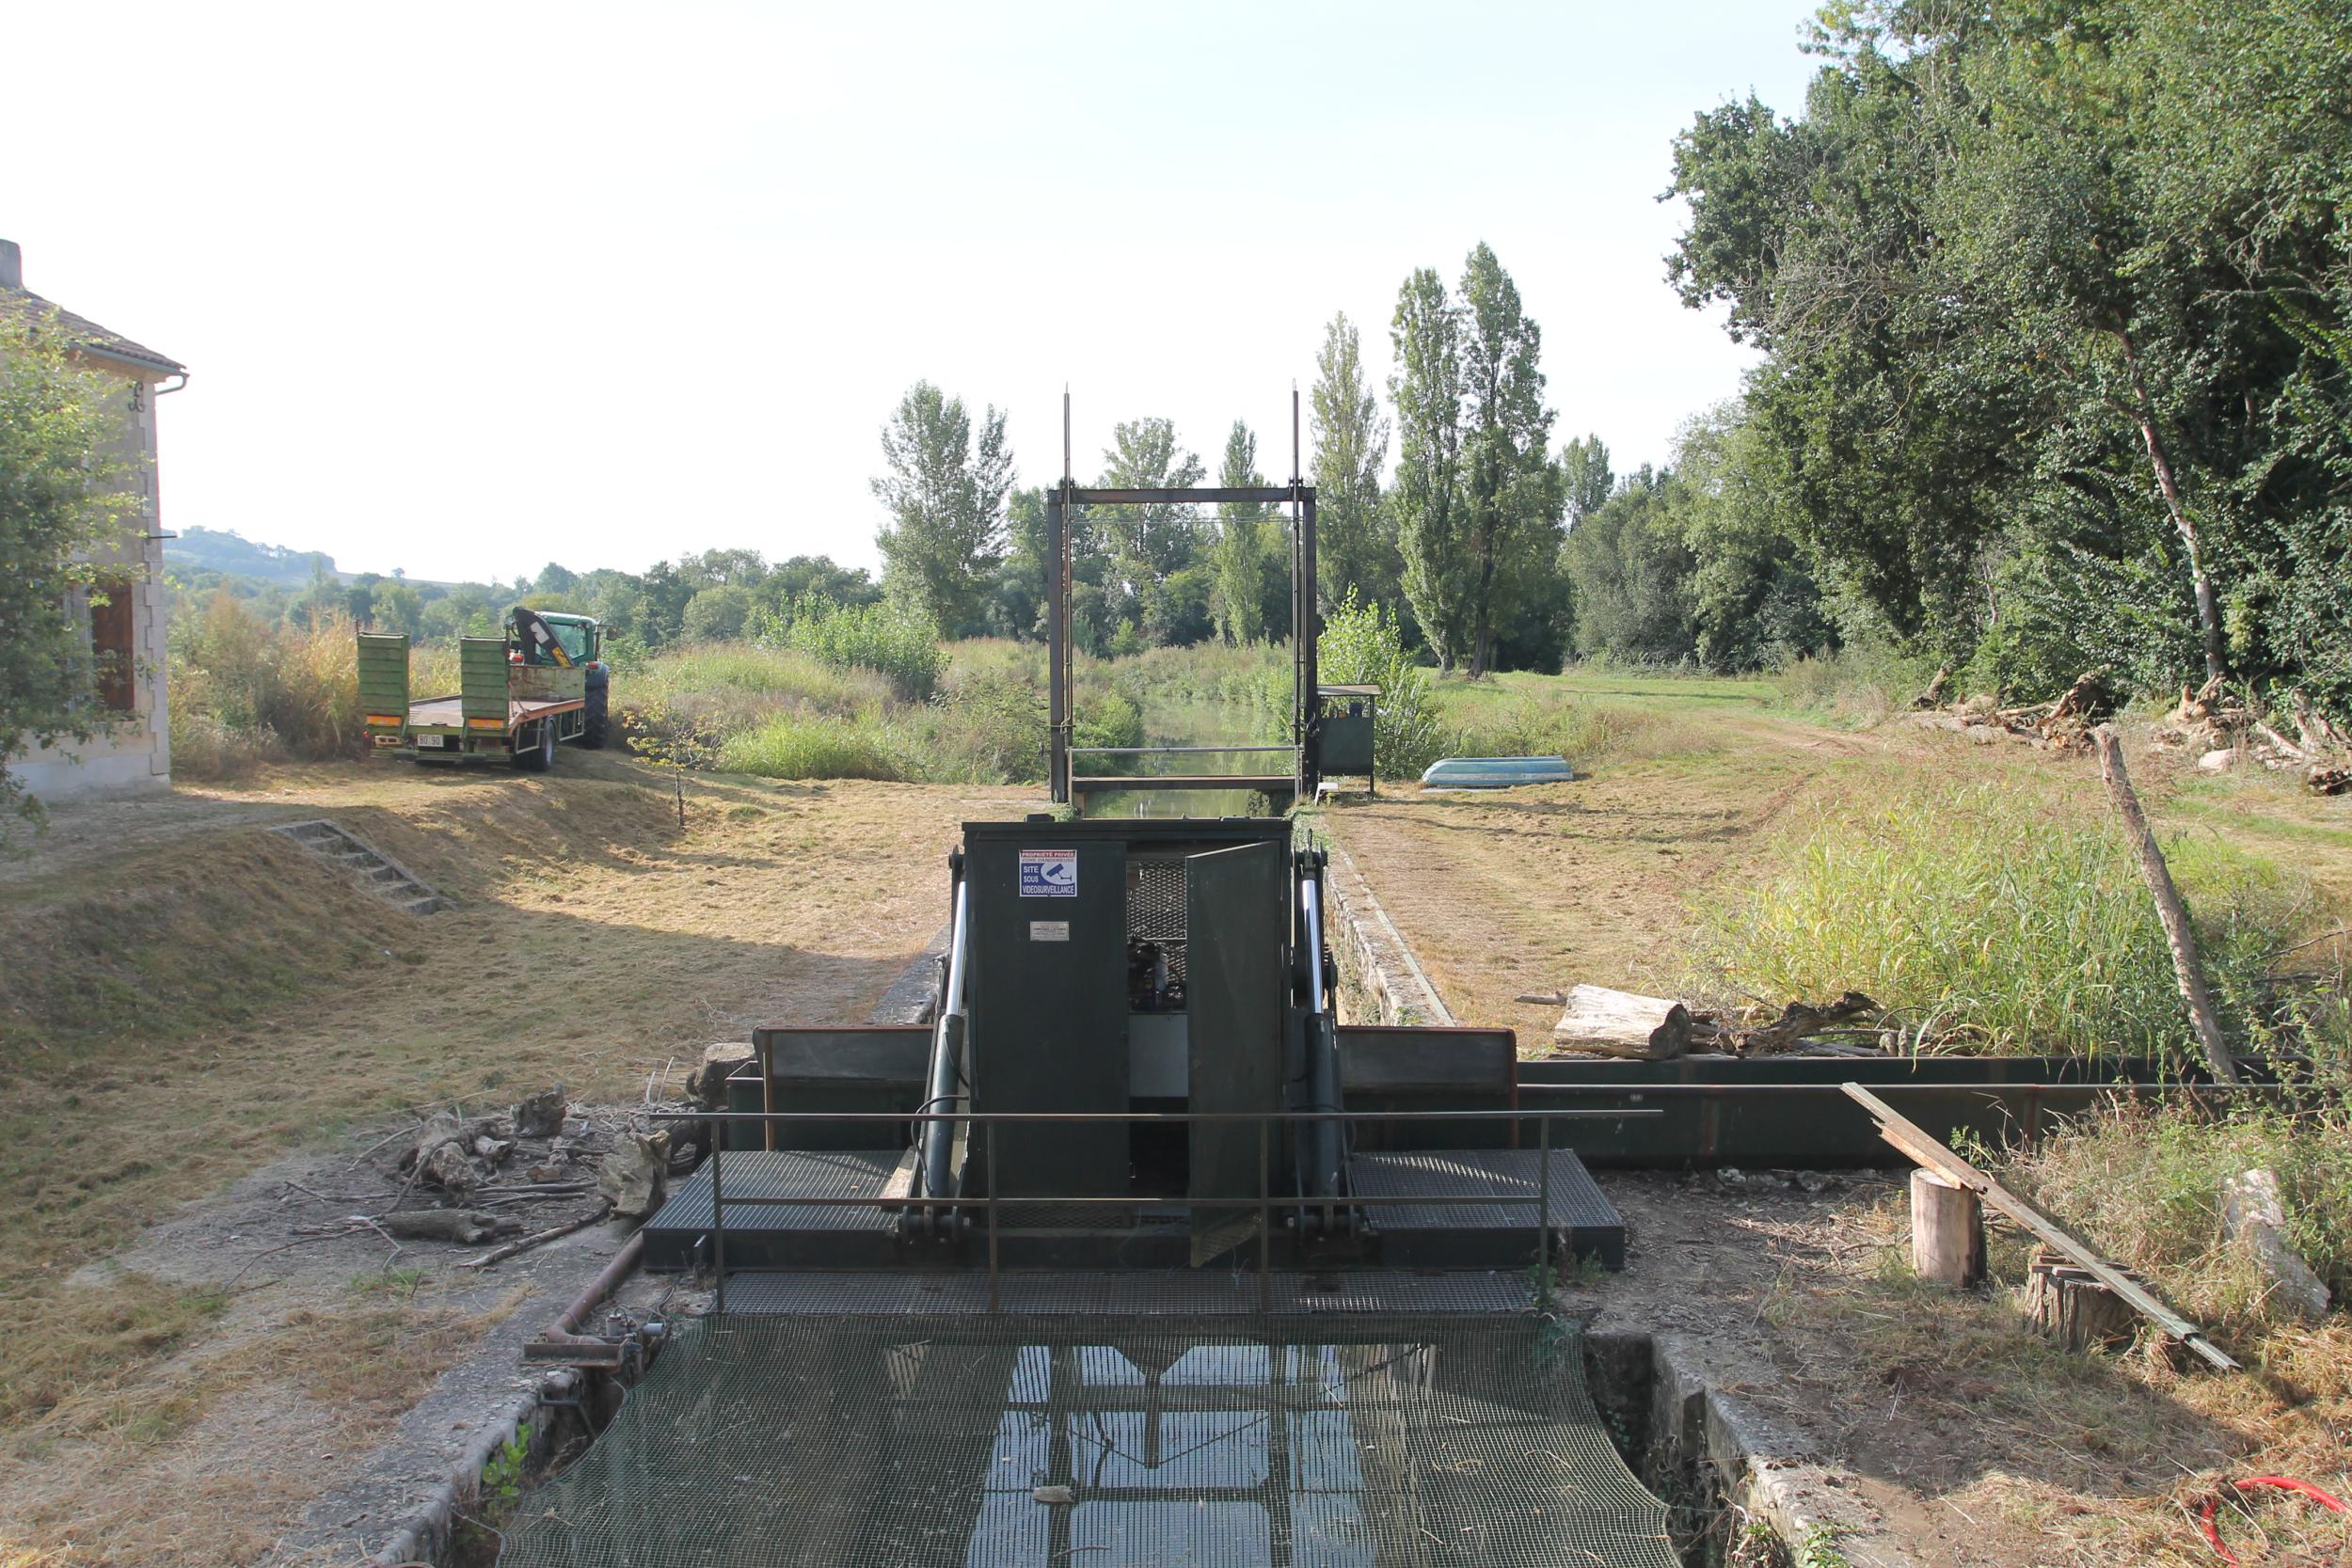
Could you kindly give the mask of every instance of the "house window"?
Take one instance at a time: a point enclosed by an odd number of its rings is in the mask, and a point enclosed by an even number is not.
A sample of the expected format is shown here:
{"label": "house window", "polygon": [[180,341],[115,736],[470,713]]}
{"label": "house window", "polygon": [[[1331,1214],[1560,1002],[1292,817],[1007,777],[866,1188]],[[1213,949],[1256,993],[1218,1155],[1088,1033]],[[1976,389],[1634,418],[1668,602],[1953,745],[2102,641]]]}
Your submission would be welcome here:
{"label": "house window", "polygon": [[95,673],[95,692],[100,707],[111,713],[129,714],[136,711],[136,675],[133,611],[135,585],[128,581],[102,585],[106,602],[99,603],[94,597],[89,606],[91,643]]}

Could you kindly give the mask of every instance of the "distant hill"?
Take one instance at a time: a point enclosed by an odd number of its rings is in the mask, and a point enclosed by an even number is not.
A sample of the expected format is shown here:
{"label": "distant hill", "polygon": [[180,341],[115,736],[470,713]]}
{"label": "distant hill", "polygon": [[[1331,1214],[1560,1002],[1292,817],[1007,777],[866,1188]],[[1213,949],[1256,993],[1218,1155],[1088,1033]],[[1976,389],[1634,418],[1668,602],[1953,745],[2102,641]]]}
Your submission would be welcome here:
{"label": "distant hill", "polygon": [[307,587],[318,573],[341,579],[332,557],[323,552],[305,551],[247,541],[233,531],[216,531],[192,526],[165,543],[164,552],[167,562],[270,581],[291,587]]}

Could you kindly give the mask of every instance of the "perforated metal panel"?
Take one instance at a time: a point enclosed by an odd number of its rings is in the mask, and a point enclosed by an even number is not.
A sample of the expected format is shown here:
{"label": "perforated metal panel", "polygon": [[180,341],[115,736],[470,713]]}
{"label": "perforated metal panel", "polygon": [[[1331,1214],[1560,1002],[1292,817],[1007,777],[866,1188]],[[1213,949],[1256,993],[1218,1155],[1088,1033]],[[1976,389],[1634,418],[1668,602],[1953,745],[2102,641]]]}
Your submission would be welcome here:
{"label": "perforated metal panel", "polygon": [[1150,942],[1158,945],[1167,959],[1170,979],[1188,982],[1187,943],[1187,887],[1184,859],[1131,859],[1127,867],[1128,931],[1130,942]]}
{"label": "perforated metal panel", "polygon": [[1662,1505],[1639,1484],[1612,1447],[1584,1386],[1580,1338],[1561,1321],[1520,1315],[1474,1323],[1426,1319],[1128,1321],[1064,1318],[735,1318],[686,1326],[599,1440],[566,1476],[523,1498],[500,1560],[504,1568],[1057,1568],[1092,1561],[1168,1568],[1363,1568],[1461,1562],[1517,1568],[1675,1568]]}

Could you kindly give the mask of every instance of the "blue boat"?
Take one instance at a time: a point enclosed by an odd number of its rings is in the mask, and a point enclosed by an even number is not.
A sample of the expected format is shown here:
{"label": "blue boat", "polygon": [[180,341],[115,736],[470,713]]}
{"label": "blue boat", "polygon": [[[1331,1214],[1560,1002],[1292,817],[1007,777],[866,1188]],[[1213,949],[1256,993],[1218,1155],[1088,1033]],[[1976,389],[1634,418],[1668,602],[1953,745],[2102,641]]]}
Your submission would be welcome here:
{"label": "blue boat", "polygon": [[1566,782],[1576,777],[1566,758],[1559,756],[1534,756],[1526,757],[1453,757],[1440,759],[1427,767],[1421,781],[1424,788],[1500,788],[1524,784]]}

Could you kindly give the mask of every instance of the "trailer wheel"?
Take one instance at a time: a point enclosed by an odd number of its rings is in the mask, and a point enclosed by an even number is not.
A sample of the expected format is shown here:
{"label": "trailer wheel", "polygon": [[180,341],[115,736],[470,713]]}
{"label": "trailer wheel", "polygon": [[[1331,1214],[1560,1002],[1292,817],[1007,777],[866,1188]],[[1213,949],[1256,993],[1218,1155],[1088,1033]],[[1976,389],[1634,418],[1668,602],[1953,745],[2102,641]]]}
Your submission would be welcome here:
{"label": "trailer wheel", "polygon": [[601,749],[606,745],[610,731],[609,709],[609,670],[600,663],[590,665],[586,672],[584,721],[580,738],[580,745],[587,749]]}
{"label": "trailer wheel", "polygon": [[517,750],[514,755],[515,766],[526,771],[542,772],[550,770],[554,765],[556,747],[555,726],[551,720],[541,720],[535,726],[537,734],[535,743],[526,749]]}

